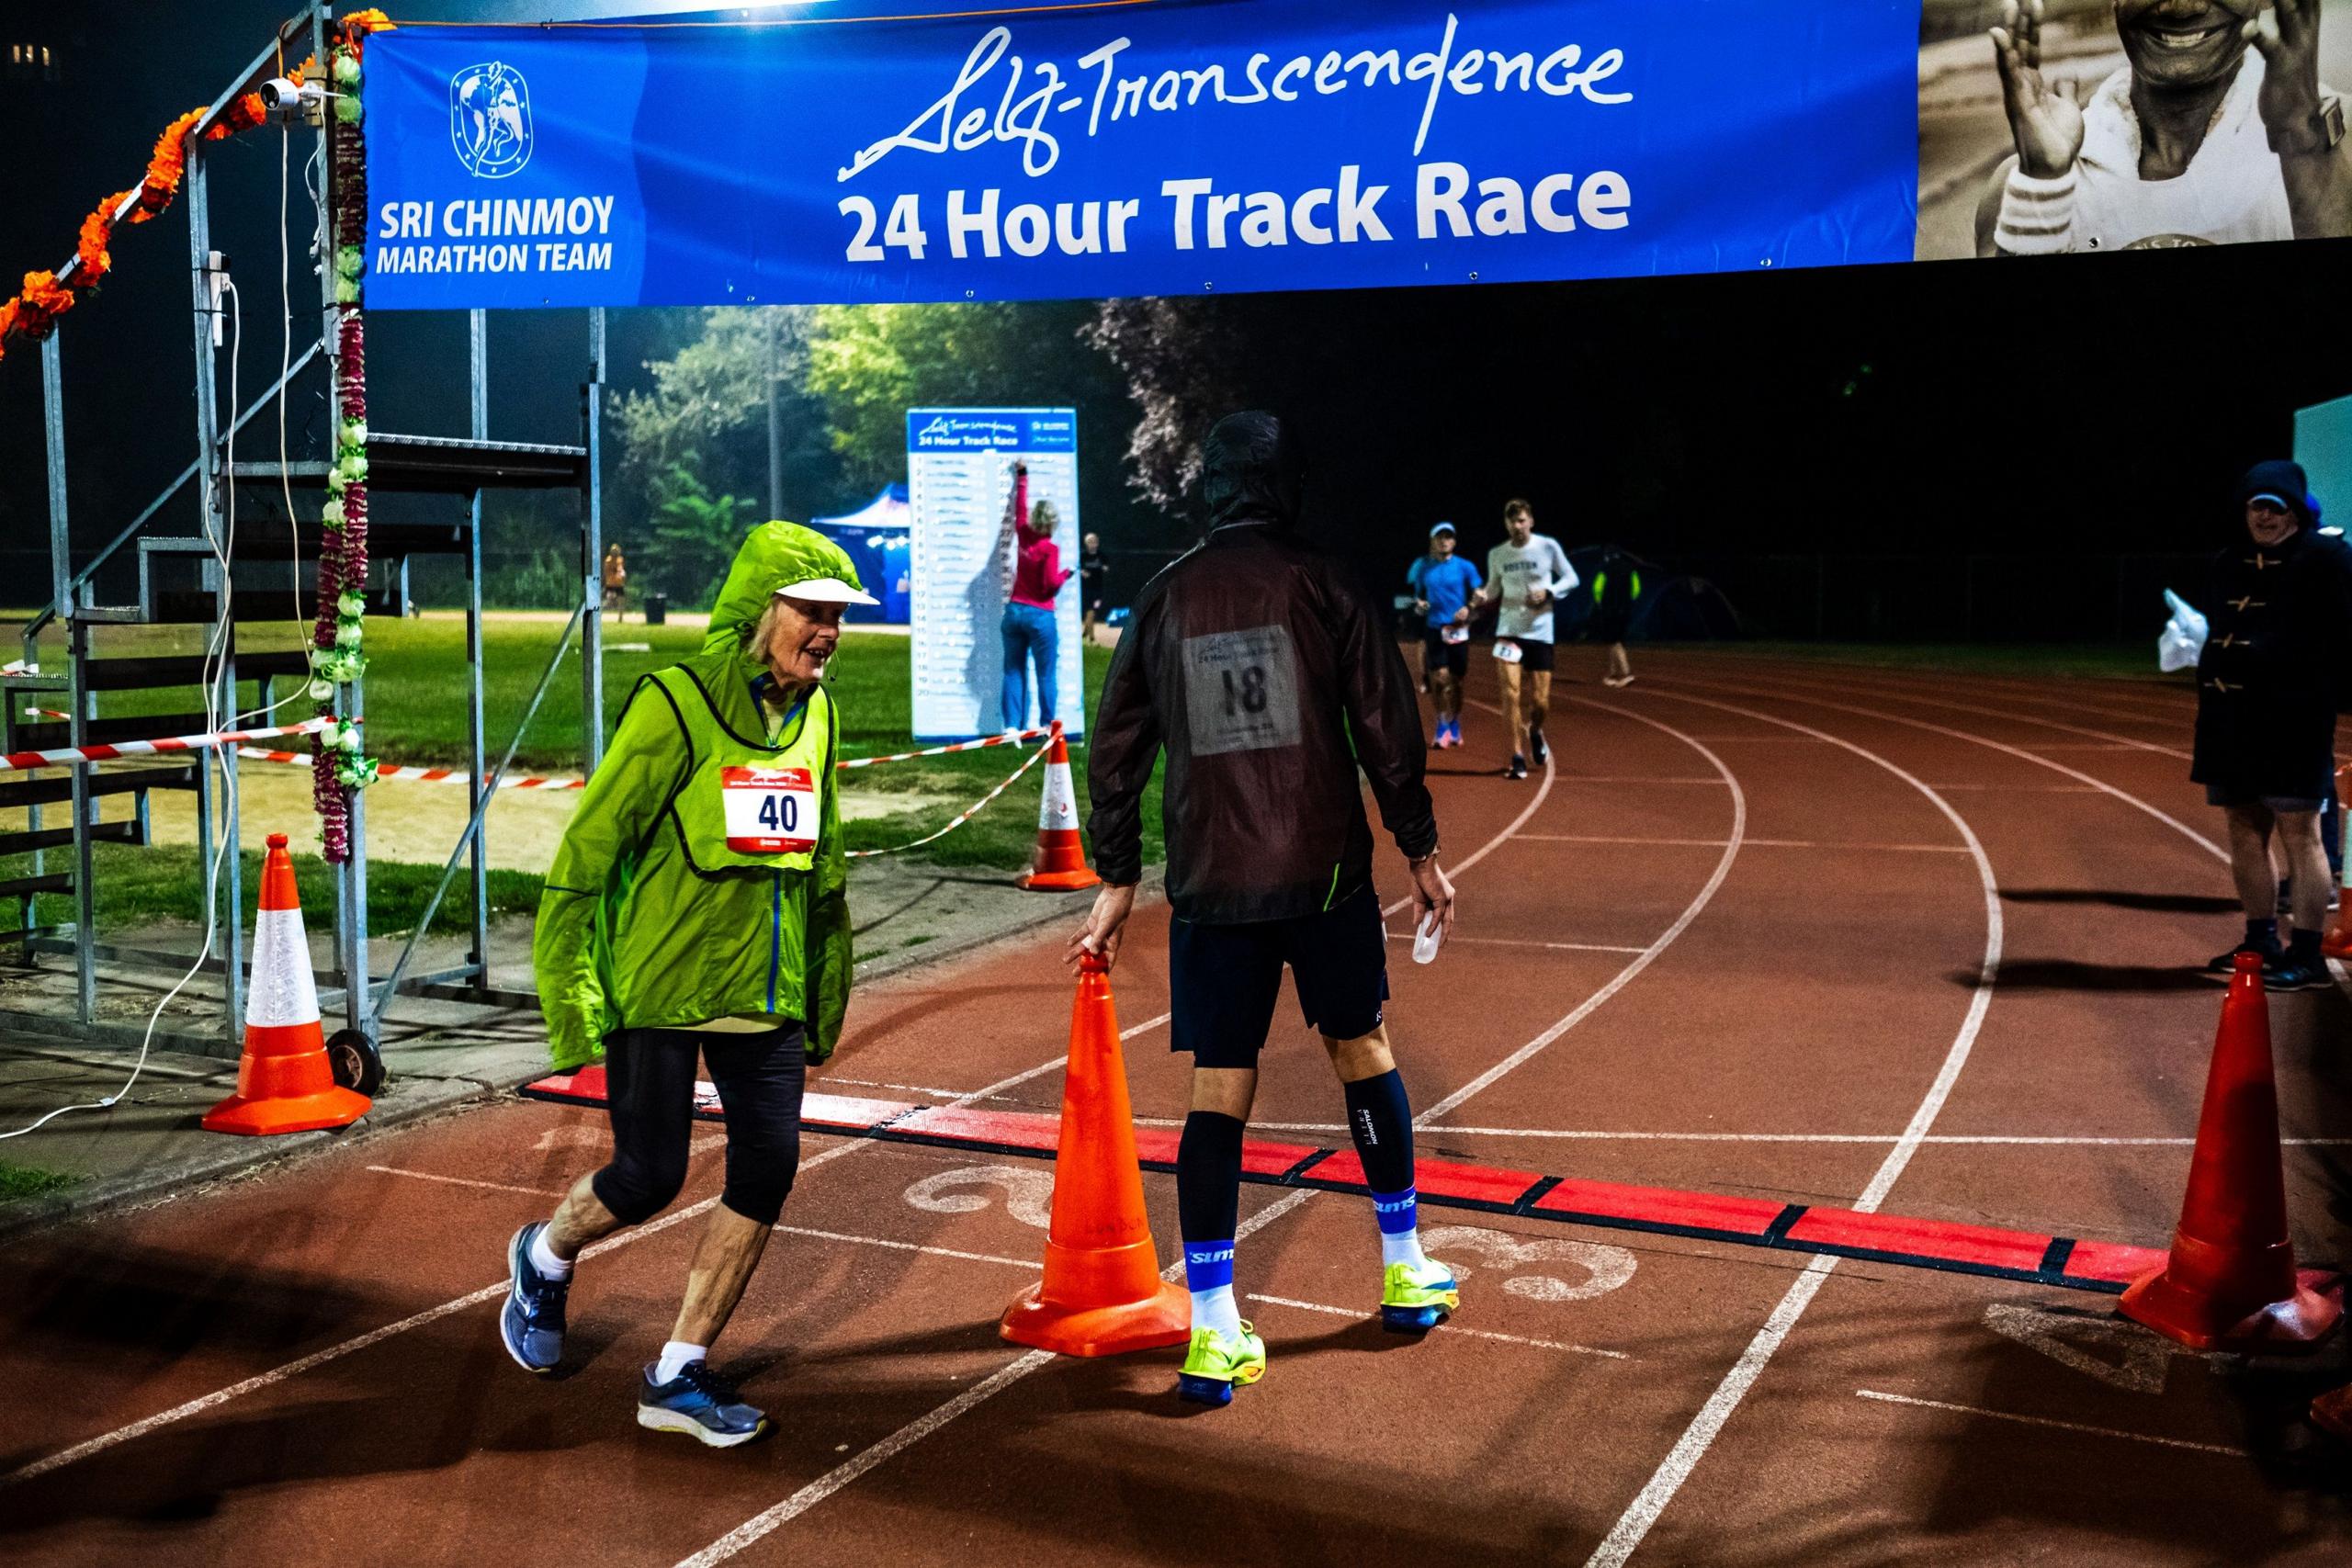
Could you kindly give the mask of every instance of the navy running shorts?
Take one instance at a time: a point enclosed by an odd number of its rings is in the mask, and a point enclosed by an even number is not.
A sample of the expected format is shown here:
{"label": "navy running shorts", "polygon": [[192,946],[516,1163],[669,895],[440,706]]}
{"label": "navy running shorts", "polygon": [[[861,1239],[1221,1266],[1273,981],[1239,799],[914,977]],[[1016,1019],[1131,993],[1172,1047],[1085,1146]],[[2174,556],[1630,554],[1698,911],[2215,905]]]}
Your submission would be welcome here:
{"label": "navy running shorts", "polygon": [[1288,919],[1230,925],[1204,925],[1179,917],[1170,921],[1171,1049],[1193,1055],[1196,1068],[1254,1068],[1272,1022],[1284,964],[1290,965],[1306,1026],[1334,1040],[1368,1036],[1381,1024],[1388,994],[1384,922],[1376,896],[1369,883],[1326,911]]}

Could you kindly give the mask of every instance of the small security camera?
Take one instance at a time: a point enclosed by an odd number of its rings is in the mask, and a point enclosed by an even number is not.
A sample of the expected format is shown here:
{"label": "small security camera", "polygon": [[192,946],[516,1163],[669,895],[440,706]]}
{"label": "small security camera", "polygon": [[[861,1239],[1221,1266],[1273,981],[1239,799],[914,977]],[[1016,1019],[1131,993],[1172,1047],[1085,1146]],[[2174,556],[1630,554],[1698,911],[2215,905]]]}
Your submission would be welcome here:
{"label": "small security camera", "polygon": [[300,118],[315,122],[322,114],[325,94],[323,83],[308,83],[298,84],[287,78],[272,78],[260,85],[259,93],[266,116],[272,120],[288,121]]}

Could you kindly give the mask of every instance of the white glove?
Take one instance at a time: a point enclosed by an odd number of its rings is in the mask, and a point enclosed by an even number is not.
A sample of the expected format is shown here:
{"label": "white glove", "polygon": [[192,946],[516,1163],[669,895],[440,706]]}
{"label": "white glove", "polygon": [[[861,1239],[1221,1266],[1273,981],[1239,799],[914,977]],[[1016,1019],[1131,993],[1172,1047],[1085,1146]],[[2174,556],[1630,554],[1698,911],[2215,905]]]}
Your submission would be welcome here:
{"label": "white glove", "polygon": [[2168,588],[2164,596],[2172,615],[2157,643],[2160,669],[2167,673],[2194,667],[2199,660],[2210,630],[2206,618]]}

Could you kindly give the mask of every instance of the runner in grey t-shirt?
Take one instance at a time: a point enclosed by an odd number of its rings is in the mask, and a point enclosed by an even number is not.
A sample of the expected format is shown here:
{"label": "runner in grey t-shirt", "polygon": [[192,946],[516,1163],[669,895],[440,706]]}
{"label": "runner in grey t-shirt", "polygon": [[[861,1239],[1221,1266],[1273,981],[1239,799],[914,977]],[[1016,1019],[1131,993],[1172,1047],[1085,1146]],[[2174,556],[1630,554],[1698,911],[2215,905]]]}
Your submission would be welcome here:
{"label": "runner in grey t-shirt", "polygon": [[1502,705],[1511,728],[1513,752],[1506,772],[1509,778],[1525,779],[1531,760],[1541,767],[1549,754],[1544,734],[1554,666],[1554,601],[1558,594],[1577,587],[1579,580],[1557,540],[1534,533],[1532,508],[1525,500],[1513,499],[1505,504],[1506,542],[1490,549],[1487,581],[1480,602],[1500,604],[1494,649]]}

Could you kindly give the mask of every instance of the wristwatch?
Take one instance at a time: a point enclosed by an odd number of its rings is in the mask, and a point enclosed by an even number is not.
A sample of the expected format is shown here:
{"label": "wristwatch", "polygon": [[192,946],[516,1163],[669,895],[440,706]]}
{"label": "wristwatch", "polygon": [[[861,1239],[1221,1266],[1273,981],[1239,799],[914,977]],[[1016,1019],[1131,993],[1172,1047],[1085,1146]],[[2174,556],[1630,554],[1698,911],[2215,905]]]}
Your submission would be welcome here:
{"label": "wristwatch", "polygon": [[2268,144],[2273,152],[2284,155],[2312,155],[2332,152],[2343,140],[2346,133],[2346,120],[2341,99],[2333,95],[2324,96],[2317,111],[2289,134],[2283,135],[2275,127],[2268,131]]}

